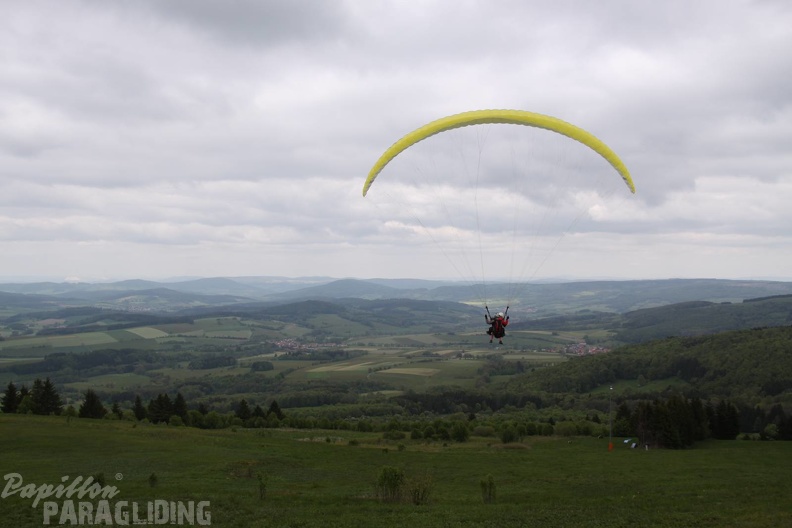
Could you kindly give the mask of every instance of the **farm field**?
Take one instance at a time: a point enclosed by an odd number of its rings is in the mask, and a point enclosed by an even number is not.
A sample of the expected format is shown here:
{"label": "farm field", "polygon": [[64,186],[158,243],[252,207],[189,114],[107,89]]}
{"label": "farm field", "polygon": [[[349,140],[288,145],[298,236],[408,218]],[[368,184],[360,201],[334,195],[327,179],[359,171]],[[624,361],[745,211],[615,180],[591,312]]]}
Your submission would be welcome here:
{"label": "farm field", "polygon": [[226,344],[230,341],[248,341],[251,337],[254,331],[238,318],[210,318],[197,320],[193,323],[171,324],[138,327],[119,330],[96,331],[73,333],[62,335],[44,335],[12,337],[0,342],[0,356],[26,357],[31,355],[40,356],[55,352],[82,352],[104,348],[119,348],[123,347],[144,348],[154,348],[178,342],[197,345],[216,344]]}
{"label": "farm field", "polygon": [[[474,331],[437,333],[433,331],[405,333],[403,329],[399,332],[390,327],[381,332],[331,316],[324,315],[312,318],[300,324],[268,320],[250,320],[239,317],[209,317],[188,322],[141,326],[114,330],[110,322],[98,322],[88,331],[62,333],[50,326],[63,320],[30,320],[27,326],[34,330],[47,330],[51,332],[34,335],[11,335],[8,329],[0,328],[0,333],[5,339],[0,342],[0,357],[41,357],[52,352],[84,352],[90,350],[127,347],[153,349],[168,349],[177,344],[184,348],[212,345],[222,347],[268,341],[306,340],[312,342],[309,334],[329,336],[329,342],[342,346],[384,348],[431,348],[450,352],[470,349],[486,350],[487,338],[483,324]],[[507,348],[521,351],[553,349],[586,340],[587,332],[510,331],[506,343]],[[590,333],[597,338],[607,337],[601,330]]]}
{"label": "farm field", "polygon": [[[120,494],[111,500],[145,503],[149,501],[208,501],[212,526],[262,527],[279,526],[322,527],[475,527],[550,526],[573,527],[603,526],[616,527],[778,527],[792,524],[792,487],[786,462],[792,457],[790,442],[708,441],[688,450],[640,450],[618,440],[614,452],[607,452],[607,440],[590,437],[529,437],[524,443],[504,445],[493,438],[474,437],[464,443],[410,441],[386,442],[376,433],[312,430],[231,429],[207,431],[192,428],[138,424],[125,421],[7,415],[0,415],[4,474],[18,473],[26,484],[60,484],[63,477],[102,475],[107,486],[115,486]],[[430,490],[426,504],[380,502],[375,495],[375,484],[384,467],[398,468],[409,478],[420,477]],[[16,493],[0,498],[0,528],[42,526],[43,507]],[[494,503],[484,504],[480,483],[490,475],[496,487]]]}
{"label": "farm field", "polygon": [[[29,363],[64,354],[88,354],[108,350],[131,350],[153,353],[157,356],[138,356],[134,363],[124,363],[121,354],[112,368],[72,367],[63,383],[63,396],[70,401],[79,401],[87,389],[101,390],[103,394],[174,392],[173,388],[191,384],[215,384],[219,379],[225,393],[230,394],[237,380],[246,378],[244,396],[258,402],[266,400],[267,381],[277,380],[283,387],[298,390],[307,383],[342,384],[370,384],[374,390],[397,394],[407,391],[423,391],[443,384],[473,389],[489,356],[522,363],[528,369],[550,366],[567,360],[558,350],[585,339],[584,332],[513,331],[508,334],[504,347],[489,343],[483,328],[476,332],[422,333],[402,333],[397,335],[326,338],[319,344],[304,336],[318,328],[327,335],[361,334],[366,327],[326,315],[311,318],[312,329],[298,324],[223,316],[200,318],[191,322],[177,322],[109,330],[110,324],[100,321],[98,325],[108,330],[66,334],[18,336],[0,341],[0,365]],[[57,383],[59,366],[37,372],[31,367],[28,374],[14,375],[15,383],[31,385],[36,376],[52,375]],[[215,394],[212,402],[228,408],[240,398]],[[328,350],[349,351],[348,357],[339,356],[332,360],[322,355]],[[194,399],[205,393],[205,388],[184,388]],[[38,326],[58,324],[59,320],[37,321]],[[254,370],[256,363],[270,363],[266,370]],[[256,380],[263,382],[256,393]]]}

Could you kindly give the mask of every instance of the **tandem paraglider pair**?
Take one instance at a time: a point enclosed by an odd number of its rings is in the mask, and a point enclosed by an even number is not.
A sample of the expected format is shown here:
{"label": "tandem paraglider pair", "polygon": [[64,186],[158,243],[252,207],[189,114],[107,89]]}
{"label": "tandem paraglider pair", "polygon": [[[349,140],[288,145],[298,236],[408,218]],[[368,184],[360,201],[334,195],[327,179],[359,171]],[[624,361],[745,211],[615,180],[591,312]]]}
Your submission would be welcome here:
{"label": "tandem paraglider pair", "polygon": [[505,312],[497,312],[494,318],[490,314],[488,307],[484,306],[487,312],[485,315],[485,320],[489,327],[486,333],[491,336],[489,342],[492,343],[494,338],[498,339],[499,344],[503,344],[503,338],[505,335],[505,327],[509,324],[508,307],[507,307]]}

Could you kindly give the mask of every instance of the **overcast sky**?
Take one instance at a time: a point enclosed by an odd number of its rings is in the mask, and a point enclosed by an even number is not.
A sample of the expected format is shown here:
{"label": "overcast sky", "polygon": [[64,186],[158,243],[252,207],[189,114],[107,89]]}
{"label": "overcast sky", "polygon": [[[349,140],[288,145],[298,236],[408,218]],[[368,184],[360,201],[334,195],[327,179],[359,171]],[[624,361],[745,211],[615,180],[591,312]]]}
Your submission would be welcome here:
{"label": "overcast sky", "polygon": [[[3,1],[0,23],[0,279],[105,279],[271,275],[288,276],[465,278],[444,246],[446,235],[469,246],[473,255],[501,255],[501,239],[481,226],[511,233],[510,255],[517,260],[531,243],[553,249],[520,278],[572,277],[581,278],[791,278],[792,271],[792,3],[785,1],[693,1],[358,0],[340,1],[259,0]],[[444,224],[431,208],[443,202],[420,186],[424,168],[403,171],[395,161],[380,176],[365,199],[360,193],[367,173],[381,153],[402,135],[436,118],[485,107],[521,109],[556,116],[594,133],[618,153],[631,172],[638,192],[632,196],[612,169],[605,177],[621,184],[601,198],[589,192],[589,180],[567,179],[576,191],[561,196],[539,186],[527,193],[515,165],[565,176],[569,158],[583,176],[604,170],[583,146],[549,132],[515,126],[529,139],[488,137],[485,150],[503,163],[478,165],[477,149],[456,138],[455,148],[498,183],[498,191],[474,197],[479,233]],[[552,222],[530,243],[512,226],[547,208],[569,212],[573,221]],[[424,142],[437,184],[448,174],[443,144]],[[504,270],[488,263],[482,274],[497,278]],[[500,209],[500,195],[514,198]]]}

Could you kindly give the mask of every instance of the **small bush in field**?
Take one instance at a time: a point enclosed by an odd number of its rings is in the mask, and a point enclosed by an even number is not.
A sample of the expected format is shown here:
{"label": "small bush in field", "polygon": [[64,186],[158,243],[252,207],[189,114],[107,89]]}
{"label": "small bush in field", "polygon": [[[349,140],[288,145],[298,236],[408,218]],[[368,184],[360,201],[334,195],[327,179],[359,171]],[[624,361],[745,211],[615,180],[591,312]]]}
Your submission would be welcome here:
{"label": "small bush in field", "polygon": [[481,480],[480,484],[482,493],[482,499],[485,504],[491,504],[495,502],[496,494],[496,486],[494,481],[494,477],[490,473],[486,478]]}
{"label": "small bush in field", "polygon": [[431,474],[425,472],[409,478],[406,484],[408,499],[415,505],[424,505],[429,503],[433,487],[433,479]]}
{"label": "small bush in field", "polygon": [[375,494],[378,500],[385,502],[398,502],[402,500],[405,486],[405,479],[404,470],[389,466],[384,466],[381,470],[375,488]]}

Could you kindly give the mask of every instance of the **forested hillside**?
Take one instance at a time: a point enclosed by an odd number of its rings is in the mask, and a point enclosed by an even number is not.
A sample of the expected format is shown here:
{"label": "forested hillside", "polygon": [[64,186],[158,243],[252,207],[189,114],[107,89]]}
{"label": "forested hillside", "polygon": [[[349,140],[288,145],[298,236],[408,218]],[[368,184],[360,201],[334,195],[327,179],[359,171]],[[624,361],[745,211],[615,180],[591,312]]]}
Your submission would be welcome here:
{"label": "forested hillside", "polygon": [[778,402],[788,405],[792,403],[792,327],[786,326],[736,331],[693,337],[676,337],[623,347],[606,354],[577,358],[552,368],[515,377],[508,385],[510,390],[535,390],[552,393],[584,394],[615,384],[620,384],[620,392],[625,398],[646,396],[672,391],[705,398],[726,398],[748,406]]}

